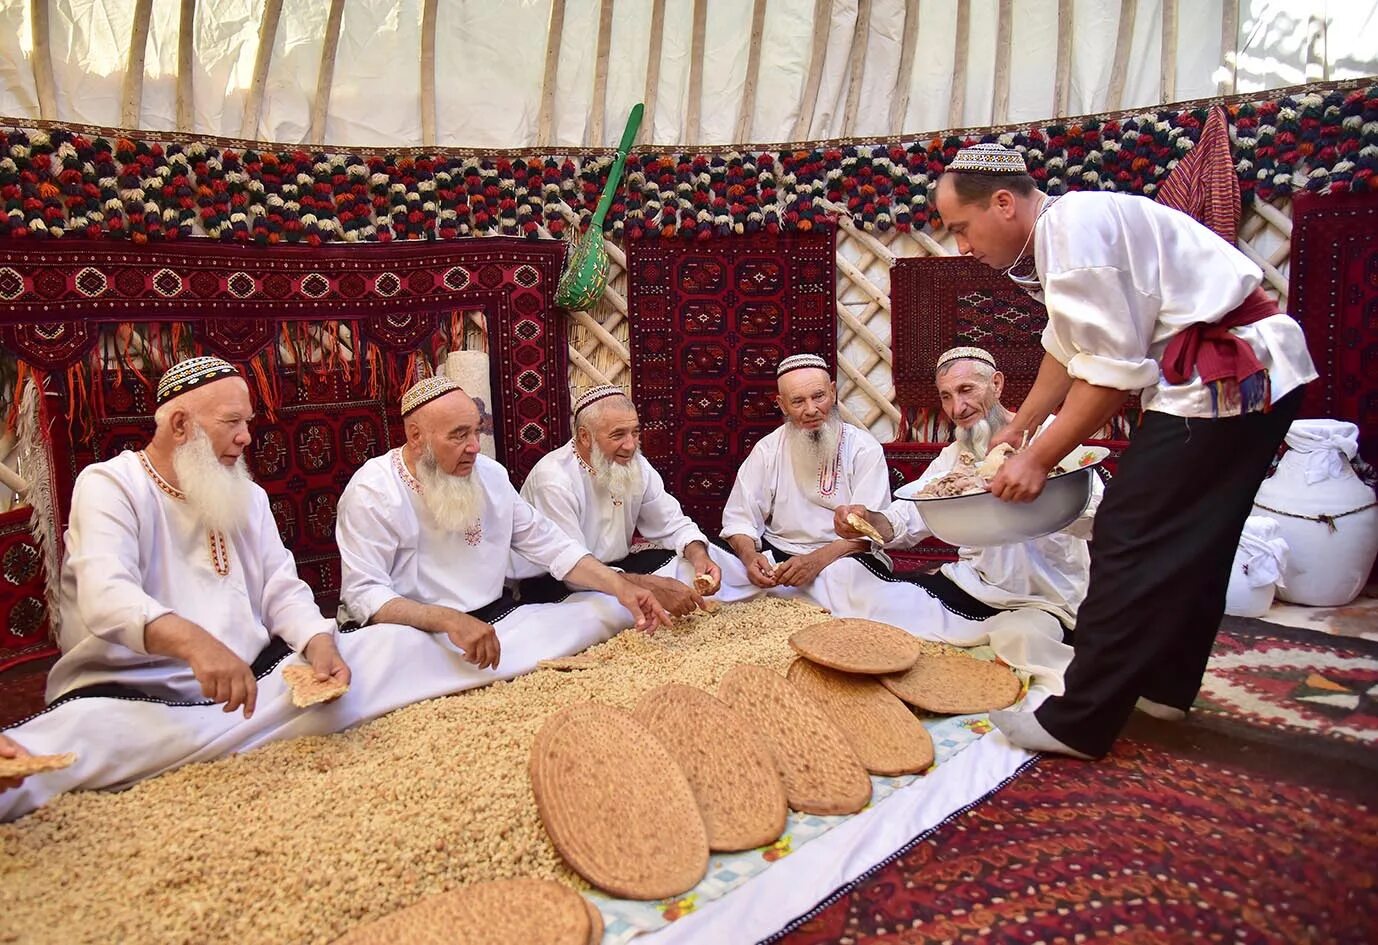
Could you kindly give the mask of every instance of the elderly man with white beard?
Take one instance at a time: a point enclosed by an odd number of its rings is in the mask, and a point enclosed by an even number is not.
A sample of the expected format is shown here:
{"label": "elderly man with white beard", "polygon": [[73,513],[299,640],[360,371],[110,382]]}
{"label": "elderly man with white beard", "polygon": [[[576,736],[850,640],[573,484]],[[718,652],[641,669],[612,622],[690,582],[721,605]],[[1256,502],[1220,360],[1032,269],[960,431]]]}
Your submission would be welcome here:
{"label": "elderly man with white beard", "polygon": [[[629,621],[648,632],[672,620],[648,589],[636,587],[606,567],[517,494],[501,464],[479,454],[479,411],[457,383],[441,375],[421,381],[404,395],[402,409],[407,443],[362,465],[346,488],[337,507],[337,537],[342,563],[341,602],[360,629],[345,636],[374,636],[382,625],[405,625],[429,633],[431,646],[407,659],[406,678],[423,694],[442,687],[454,691],[531,671],[540,659],[575,653],[626,628]],[[604,593],[578,596],[592,600],[520,605],[503,592],[509,557],[514,552],[557,578]],[[615,618],[609,616],[602,595],[609,595],[621,605]]]}
{"label": "elderly man with white beard", "polygon": [[20,815],[64,790],[120,786],[187,762],[207,760],[291,733],[299,716],[309,717],[305,731],[330,725],[326,713],[295,710],[279,669],[294,650],[313,668],[317,679],[349,684],[352,674],[337,649],[334,623],[323,617],[280,538],[265,493],[251,481],[243,460],[252,413],[247,385],[233,366],[217,357],[196,357],[172,366],[157,385],[156,431],[147,448],[86,467],[75,482],[60,578],[60,657],[47,678],[48,708],[6,732],[4,754],[14,754],[16,745],[33,754],[77,753],[75,765],[32,777],[0,793],[0,820]]}
{"label": "elderly man with white beard", "polygon": [[[663,479],[640,451],[640,423],[634,403],[618,386],[600,385],[586,391],[575,403],[572,420],[574,435],[568,443],[547,454],[536,464],[522,486],[521,495],[572,538],[586,546],[599,561],[622,570],[628,581],[650,590],[667,610],[679,617],[704,606],[704,597],[722,591],[721,601],[727,602],[755,595],[744,575],[722,588],[722,567],[741,569],[735,557],[713,547],[665,487]],[[523,579],[522,596],[558,592],[549,579],[534,578],[534,568],[519,555],[512,556],[512,575]],[[653,547],[632,556],[631,550],[634,533]]]}
{"label": "elderly man with white beard", "polygon": [[[948,613],[940,624],[942,640],[967,647],[988,642],[1012,665],[1037,666],[1059,676],[1071,658],[1072,649],[1062,644],[1062,628],[1074,628],[1077,609],[1086,593],[1089,577],[1089,539],[1093,517],[1104,490],[1100,479],[1093,476],[1091,500],[1081,516],[1062,531],[1027,542],[977,548],[959,548],[959,561],[944,564],[938,573],[906,578],[928,590]],[[1005,379],[991,353],[978,347],[956,347],[939,356],[934,378],[944,411],[956,428],[954,442],[945,447],[917,479],[922,485],[950,473],[964,451],[979,460],[987,454],[992,437],[1007,425],[1013,415],[1000,403]],[[861,515],[888,541],[886,549],[910,548],[930,536],[918,503],[898,501],[883,509],[840,506],[833,515],[837,535],[854,539],[862,535],[846,520],[850,514]],[[1000,612],[1025,609],[1048,613],[1057,620],[992,621]]]}

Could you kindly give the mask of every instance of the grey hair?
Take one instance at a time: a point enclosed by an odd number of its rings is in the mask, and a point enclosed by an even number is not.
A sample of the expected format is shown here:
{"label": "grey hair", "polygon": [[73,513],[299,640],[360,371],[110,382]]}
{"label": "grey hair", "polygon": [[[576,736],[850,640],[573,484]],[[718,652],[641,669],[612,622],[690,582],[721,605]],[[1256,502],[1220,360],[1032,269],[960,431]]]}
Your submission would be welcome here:
{"label": "grey hair", "polygon": [[976,358],[956,358],[941,365],[936,372],[936,378],[941,378],[947,375],[955,364],[962,363],[969,363],[973,365],[973,372],[987,383],[992,382],[997,369],[986,362]]}
{"label": "grey hair", "polygon": [[597,401],[581,411],[574,419],[573,424],[575,433],[582,429],[588,429],[592,436],[594,432],[594,426],[608,409],[613,408],[635,411],[635,406],[632,400],[625,394],[609,395]]}

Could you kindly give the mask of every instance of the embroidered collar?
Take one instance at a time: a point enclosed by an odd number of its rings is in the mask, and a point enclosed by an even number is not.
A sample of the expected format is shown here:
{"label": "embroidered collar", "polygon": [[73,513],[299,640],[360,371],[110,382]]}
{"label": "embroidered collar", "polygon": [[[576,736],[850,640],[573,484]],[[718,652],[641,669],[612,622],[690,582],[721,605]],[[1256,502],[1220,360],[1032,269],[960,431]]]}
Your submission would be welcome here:
{"label": "embroidered collar", "polygon": [[393,465],[398,475],[409,489],[419,495],[423,493],[423,488],[420,482],[415,478],[407,467],[403,455],[403,448],[399,447],[393,450]]}
{"label": "embroidered collar", "polygon": [[598,478],[596,472],[583,458],[579,452],[573,438],[570,442],[571,450],[580,468],[592,478],[596,480]]}
{"label": "embroidered collar", "polygon": [[185,493],[173,486],[158,472],[143,449],[136,453],[144,470],[158,488],[168,496],[178,501],[186,501]]}

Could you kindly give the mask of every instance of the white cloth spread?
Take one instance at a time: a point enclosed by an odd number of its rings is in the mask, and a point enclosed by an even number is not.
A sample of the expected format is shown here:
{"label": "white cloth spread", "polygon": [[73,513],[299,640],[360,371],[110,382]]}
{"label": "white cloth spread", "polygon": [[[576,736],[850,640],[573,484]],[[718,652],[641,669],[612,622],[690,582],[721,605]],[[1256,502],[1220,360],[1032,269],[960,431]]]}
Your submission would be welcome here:
{"label": "white cloth spread", "polygon": [[[1048,308],[1048,323],[1042,336],[1043,346],[1074,378],[1099,386],[1139,392],[1143,408],[1185,417],[1216,416],[1210,391],[1197,375],[1182,385],[1167,385],[1158,364],[1171,338],[1191,324],[1218,322],[1262,282],[1261,270],[1244,255],[1186,215],[1143,197],[1105,192],[1074,192],[1061,197],[1042,214],[1035,227],[1035,258],[1042,291],[1033,293]],[[1298,323],[1283,313],[1231,331],[1250,345],[1270,375],[1273,402],[1317,376]]]}

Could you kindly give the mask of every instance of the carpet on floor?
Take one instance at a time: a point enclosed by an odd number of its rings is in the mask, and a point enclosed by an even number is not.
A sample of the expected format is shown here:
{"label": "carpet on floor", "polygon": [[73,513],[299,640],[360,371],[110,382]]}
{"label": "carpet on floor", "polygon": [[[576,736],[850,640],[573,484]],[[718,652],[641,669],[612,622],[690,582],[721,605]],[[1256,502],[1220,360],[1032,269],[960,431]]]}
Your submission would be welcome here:
{"label": "carpet on floor", "polygon": [[1263,773],[1123,738],[1108,757],[1094,764],[1043,755],[1002,787],[915,841],[766,942],[790,945],[963,942],[1103,941],[1150,943],[1209,941],[1363,943],[1378,940],[1378,814],[1373,799],[1319,787],[1299,777]]}

